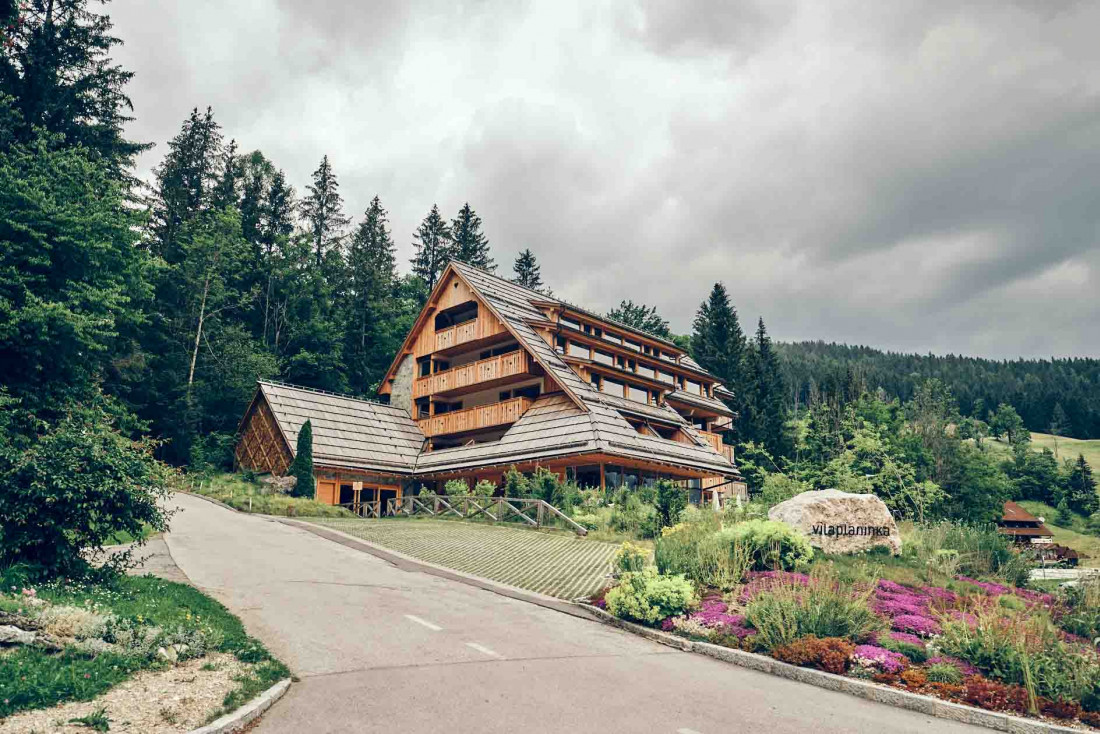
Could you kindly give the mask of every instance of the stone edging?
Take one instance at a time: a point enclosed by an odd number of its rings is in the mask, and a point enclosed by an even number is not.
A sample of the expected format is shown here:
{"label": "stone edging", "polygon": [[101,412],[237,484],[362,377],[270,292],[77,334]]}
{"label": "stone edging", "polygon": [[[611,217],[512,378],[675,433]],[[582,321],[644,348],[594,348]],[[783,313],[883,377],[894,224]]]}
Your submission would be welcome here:
{"label": "stone edging", "polygon": [[242,511],[214,498],[190,491],[176,489],[178,490],[172,490],[176,493],[183,494],[201,499],[220,506],[226,509],[243,514],[260,514],[258,513],[250,513]]}
{"label": "stone edging", "polygon": [[981,709],[866,681],[787,664],[766,656],[703,642],[697,642],[625,621],[603,610],[589,606],[590,610],[603,622],[662,644],[688,652],[694,652],[757,671],[905,709],[931,716],[1016,734],[1039,734],[1066,733],[1080,734],[1084,730]]}
{"label": "stone edging", "polygon": [[238,731],[261,715],[286,693],[291,683],[291,679],[287,678],[282,680],[274,685],[245,705],[235,711],[221,717],[210,724],[191,731],[187,734],[227,734]]}

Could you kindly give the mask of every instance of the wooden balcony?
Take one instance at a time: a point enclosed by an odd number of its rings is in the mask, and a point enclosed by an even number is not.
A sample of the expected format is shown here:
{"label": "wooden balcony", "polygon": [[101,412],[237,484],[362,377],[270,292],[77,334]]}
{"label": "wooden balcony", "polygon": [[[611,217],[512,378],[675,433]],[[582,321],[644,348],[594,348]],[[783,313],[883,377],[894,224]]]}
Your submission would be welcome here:
{"label": "wooden balcony", "polygon": [[702,431],[698,431],[699,435],[706,439],[715,450],[727,458],[732,464],[734,460],[734,446],[730,445],[724,444],[720,435],[713,433]]}
{"label": "wooden balcony", "polygon": [[531,406],[532,398],[520,397],[500,402],[451,412],[418,420],[418,424],[425,436],[430,437],[473,431],[507,425],[515,422]]}
{"label": "wooden balcony", "polygon": [[482,319],[474,319],[469,321],[437,331],[435,335],[435,351],[446,350],[478,339],[488,335],[482,333],[482,327],[486,325]]}
{"label": "wooden balcony", "polygon": [[530,362],[526,351],[519,350],[470,363],[418,379],[413,383],[413,398],[418,399],[431,395],[445,393],[458,394],[491,387],[512,378],[529,375]]}

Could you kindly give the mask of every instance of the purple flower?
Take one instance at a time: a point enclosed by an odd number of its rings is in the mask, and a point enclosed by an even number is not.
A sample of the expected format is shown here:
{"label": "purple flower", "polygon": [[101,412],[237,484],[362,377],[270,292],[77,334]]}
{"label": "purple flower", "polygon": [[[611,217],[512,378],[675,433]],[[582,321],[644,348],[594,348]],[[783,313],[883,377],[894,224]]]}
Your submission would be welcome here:
{"label": "purple flower", "polygon": [[856,662],[868,667],[875,667],[887,673],[897,673],[907,667],[908,661],[902,654],[872,645],[858,645],[853,652],[853,658]]}
{"label": "purple flower", "polygon": [[972,628],[978,627],[978,619],[976,615],[966,612],[958,610],[951,610],[951,616],[957,620],[962,621]]}
{"label": "purple flower", "polygon": [[669,617],[664,619],[661,623],[661,630],[666,632],[670,632],[674,630],[674,625],[675,617]]}
{"label": "purple flower", "polygon": [[806,574],[781,571],[768,571],[764,572],[750,572],[747,576],[748,581],[743,588],[739,598],[740,604],[746,604],[761,593],[778,587],[795,585],[805,587],[810,585],[810,579]]}
{"label": "purple flower", "polygon": [[922,637],[930,637],[939,634],[942,630],[938,622],[928,617],[917,615],[900,615],[893,618],[892,622],[892,626],[894,630],[902,632],[909,632]]}
{"label": "purple flower", "polygon": [[954,604],[958,598],[954,592],[940,587],[925,586],[920,589],[921,593],[933,600],[942,602],[948,604]]}
{"label": "purple flower", "polygon": [[878,582],[878,589],[884,592],[896,594],[909,594],[912,592],[909,589],[895,582],[881,578]]}
{"label": "purple flower", "polygon": [[923,639],[911,633],[894,631],[890,633],[890,638],[896,641],[924,648],[926,643]]}
{"label": "purple flower", "polygon": [[960,659],[948,656],[936,656],[926,660],[926,665],[947,664],[956,667],[962,675],[967,676],[975,675],[980,672],[976,667],[969,663]]}
{"label": "purple flower", "polygon": [[921,616],[927,612],[927,605],[926,601],[917,597],[907,597],[909,598],[877,599],[872,603],[872,608],[876,613],[891,617],[902,615]]}
{"label": "purple flower", "polygon": [[958,580],[977,586],[991,596],[998,596],[1009,593],[1011,591],[1008,587],[998,584],[987,582],[982,582],[966,576],[956,576]]}

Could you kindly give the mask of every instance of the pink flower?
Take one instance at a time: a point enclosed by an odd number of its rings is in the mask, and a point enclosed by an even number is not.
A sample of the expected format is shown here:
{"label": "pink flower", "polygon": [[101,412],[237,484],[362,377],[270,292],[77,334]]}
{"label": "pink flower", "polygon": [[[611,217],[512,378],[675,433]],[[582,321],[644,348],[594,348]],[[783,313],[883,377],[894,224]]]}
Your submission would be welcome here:
{"label": "pink flower", "polygon": [[901,642],[917,646],[924,648],[926,643],[923,639],[913,634],[905,632],[895,632],[890,632],[890,638],[898,642]]}
{"label": "pink flower", "polygon": [[892,622],[892,626],[894,630],[902,632],[909,632],[922,637],[930,637],[939,634],[943,630],[938,622],[931,618],[918,615],[900,615],[893,618]]}
{"label": "pink flower", "polygon": [[978,674],[979,670],[974,666],[968,662],[949,656],[937,656],[928,659],[925,664],[929,666],[937,664],[948,664],[956,667],[962,675],[969,676]]}
{"label": "pink flower", "polygon": [[908,659],[902,654],[872,645],[858,645],[853,652],[853,660],[867,667],[874,667],[888,673],[898,673],[908,665]]}
{"label": "pink flower", "polygon": [[32,588],[22,588],[22,595],[28,597],[36,597],[36,590]]}

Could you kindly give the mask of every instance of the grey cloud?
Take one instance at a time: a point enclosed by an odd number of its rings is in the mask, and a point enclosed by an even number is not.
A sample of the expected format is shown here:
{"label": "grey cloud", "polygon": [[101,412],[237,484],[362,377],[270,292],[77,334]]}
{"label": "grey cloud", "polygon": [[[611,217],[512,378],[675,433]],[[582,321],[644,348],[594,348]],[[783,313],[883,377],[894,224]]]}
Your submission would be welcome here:
{"label": "grey cloud", "polygon": [[546,281],[562,296],[602,310],[627,297],[655,304],[683,332],[715,279],[727,283],[748,326],[761,314],[779,339],[822,338],[898,349],[964,352],[998,356],[1100,353],[1100,84],[1092,73],[1100,58],[1094,39],[1100,8],[1090,3],[982,3],[652,2],[327,3],[269,0],[249,9],[218,3],[117,3],[108,7],[126,44],[119,59],[139,74],[130,90],[138,110],[133,136],[160,144],[140,162],[147,173],[191,106],[213,105],[218,119],[244,149],[260,148],[301,187],[324,153],[333,158],[350,212],[360,213],[376,192],[388,208],[402,259],[411,255],[411,232],[434,202],[450,217],[467,200],[479,211],[503,271],[524,246],[539,254]]}

